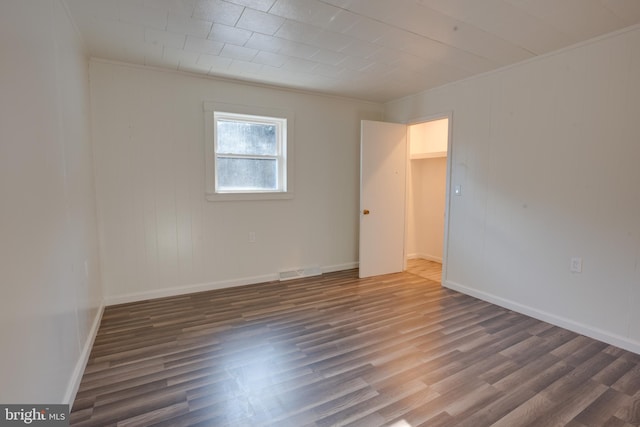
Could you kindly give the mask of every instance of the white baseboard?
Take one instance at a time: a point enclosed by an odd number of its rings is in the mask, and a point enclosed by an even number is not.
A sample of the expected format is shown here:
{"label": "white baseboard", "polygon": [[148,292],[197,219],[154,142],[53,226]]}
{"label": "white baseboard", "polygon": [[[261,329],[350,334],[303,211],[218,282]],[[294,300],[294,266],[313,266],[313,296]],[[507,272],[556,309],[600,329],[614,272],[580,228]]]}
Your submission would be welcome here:
{"label": "white baseboard", "polygon": [[442,263],[442,257],[438,257],[427,254],[421,253],[412,253],[414,254],[409,254],[407,255],[407,259],[422,259],[435,262]]}
{"label": "white baseboard", "polygon": [[572,320],[567,318],[550,313],[491,294],[485,292],[470,288],[452,281],[447,280],[442,282],[442,285],[448,288],[477,298],[534,318],[566,329],[577,333],[621,348],[635,353],[640,354],[640,342]]}
{"label": "white baseboard", "polygon": [[87,338],[85,342],[81,353],[73,372],[63,399],[63,404],[67,404],[71,410],[83,376],[84,372],[86,366],[97,334],[101,321],[105,306],[104,301],[98,309]]}
{"label": "white baseboard", "polygon": [[[200,284],[188,285],[128,294],[111,296],[105,298],[105,302],[107,306],[146,300],[187,294],[220,289],[275,281],[279,281],[279,273],[243,278]],[[356,262],[320,267],[323,273],[347,270],[357,268],[359,264]]]}
{"label": "white baseboard", "polygon": [[187,294],[220,289],[253,284],[269,282],[278,280],[278,273],[273,274],[243,278],[207,283],[173,287],[164,289],[160,289],[121,295],[111,296],[106,298],[106,306],[140,301]]}
{"label": "white baseboard", "polygon": [[333,272],[349,270],[358,268],[359,266],[359,262],[350,262],[352,263],[335,264],[337,265],[326,266],[322,267],[323,274],[324,273],[329,273]]}

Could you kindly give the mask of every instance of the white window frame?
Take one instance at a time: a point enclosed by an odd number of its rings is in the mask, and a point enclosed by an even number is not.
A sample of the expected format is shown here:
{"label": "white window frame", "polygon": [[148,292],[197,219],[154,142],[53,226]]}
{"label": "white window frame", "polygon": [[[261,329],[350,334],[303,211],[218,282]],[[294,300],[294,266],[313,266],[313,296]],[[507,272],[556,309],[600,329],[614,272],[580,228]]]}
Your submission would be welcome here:
{"label": "white window frame", "polygon": [[[205,115],[205,194],[207,200],[212,201],[239,200],[261,200],[290,199],[294,197],[293,186],[293,134],[294,114],[290,111],[265,107],[209,102],[205,101],[203,106]],[[279,144],[279,151],[278,156],[264,156],[264,158],[278,158],[278,174],[279,190],[250,190],[218,191],[216,180],[216,163],[218,155],[216,151],[216,121],[219,119],[245,120],[249,122],[276,124],[280,126],[279,131],[282,138]],[[263,156],[250,155],[246,158],[259,158]]]}

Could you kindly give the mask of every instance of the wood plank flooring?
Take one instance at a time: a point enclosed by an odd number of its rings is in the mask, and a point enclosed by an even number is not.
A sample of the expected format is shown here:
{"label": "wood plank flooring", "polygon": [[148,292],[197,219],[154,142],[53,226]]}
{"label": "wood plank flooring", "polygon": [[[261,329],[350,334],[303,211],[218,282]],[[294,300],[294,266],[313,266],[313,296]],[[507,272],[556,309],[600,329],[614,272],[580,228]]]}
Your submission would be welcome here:
{"label": "wood plank flooring", "polygon": [[71,426],[361,426],[428,427],[447,426],[640,426],[640,356],[441,287],[437,282],[407,272],[358,280],[357,269],[294,281],[269,283],[107,307],[71,415]]}
{"label": "wood plank flooring", "polygon": [[438,283],[441,283],[441,277],[442,267],[441,263],[436,262],[428,260],[420,259],[408,259],[407,262],[407,266],[406,271],[424,278],[429,279]]}

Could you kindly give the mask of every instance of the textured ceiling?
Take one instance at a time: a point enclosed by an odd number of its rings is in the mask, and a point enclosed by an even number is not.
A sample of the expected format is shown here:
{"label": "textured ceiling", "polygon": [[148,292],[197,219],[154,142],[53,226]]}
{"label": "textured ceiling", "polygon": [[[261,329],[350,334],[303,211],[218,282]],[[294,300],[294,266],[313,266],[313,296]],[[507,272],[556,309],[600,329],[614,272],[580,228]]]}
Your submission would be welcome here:
{"label": "textured ceiling", "polygon": [[380,102],[384,102],[543,54],[640,22],[640,0],[65,0],[92,57],[333,94]]}

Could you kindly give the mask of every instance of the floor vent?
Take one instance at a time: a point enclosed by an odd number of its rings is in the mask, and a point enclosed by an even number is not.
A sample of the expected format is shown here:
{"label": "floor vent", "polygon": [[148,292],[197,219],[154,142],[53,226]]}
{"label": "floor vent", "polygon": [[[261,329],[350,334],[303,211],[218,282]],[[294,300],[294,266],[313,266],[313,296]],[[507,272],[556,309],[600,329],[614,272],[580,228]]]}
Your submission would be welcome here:
{"label": "floor vent", "polygon": [[306,268],[284,271],[279,272],[279,280],[283,281],[306,277],[317,276],[322,274],[322,270],[318,267],[310,267]]}

